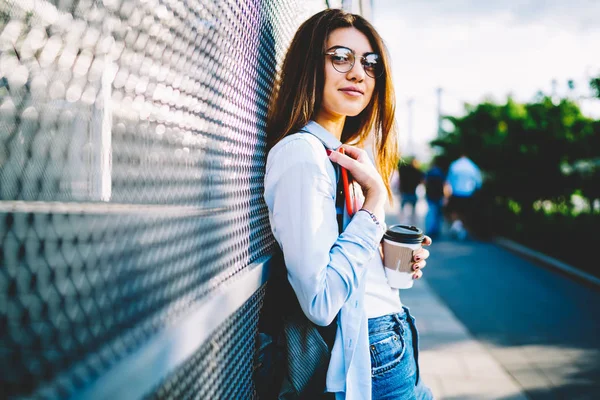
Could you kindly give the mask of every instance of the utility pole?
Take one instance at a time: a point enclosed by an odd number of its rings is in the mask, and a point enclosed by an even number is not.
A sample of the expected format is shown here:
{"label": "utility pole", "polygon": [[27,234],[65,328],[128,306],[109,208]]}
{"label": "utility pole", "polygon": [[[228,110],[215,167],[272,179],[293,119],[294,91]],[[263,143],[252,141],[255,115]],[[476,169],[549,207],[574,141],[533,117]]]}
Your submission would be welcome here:
{"label": "utility pole", "polygon": [[436,91],[437,93],[437,108],[438,120],[437,137],[440,138],[442,134],[442,110],[441,101],[442,93],[443,89],[439,86]]}
{"label": "utility pole", "polygon": [[342,9],[347,12],[355,13],[354,0],[342,0]]}
{"label": "utility pole", "polygon": [[551,93],[551,97],[552,103],[556,105],[557,104],[559,103],[559,98],[557,94],[557,87],[558,83],[556,79],[553,79],[551,83],[551,88],[552,86]]}

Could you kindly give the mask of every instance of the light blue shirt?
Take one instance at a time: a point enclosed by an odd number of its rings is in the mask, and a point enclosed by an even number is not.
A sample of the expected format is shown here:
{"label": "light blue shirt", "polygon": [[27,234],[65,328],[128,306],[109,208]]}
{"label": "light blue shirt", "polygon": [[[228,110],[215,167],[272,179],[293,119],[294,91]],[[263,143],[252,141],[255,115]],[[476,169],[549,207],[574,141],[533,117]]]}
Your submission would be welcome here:
{"label": "light blue shirt", "polygon": [[304,129],[313,134],[302,132],[288,136],[275,145],[268,154],[265,178],[265,195],[272,231],[283,252],[290,283],[306,316],[317,325],[326,326],[338,315],[338,327],[327,375],[327,391],[336,393],[336,399],[371,399],[371,370],[368,333],[368,324],[364,304],[367,265],[372,258],[379,255],[379,245],[384,233],[383,225],[376,224],[366,212],[357,212],[351,220],[346,213],[343,233],[339,235],[335,207],[336,177],[335,170],[326,153],[324,146],[335,149],[342,144],[333,135],[312,120]]}
{"label": "light blue shirt", "polygon": [[469,158],[463,156],[450,164],[448,172],[447,181],[452,189],[452,196],[469,197],[482,185],[482,178],[480,170]]}

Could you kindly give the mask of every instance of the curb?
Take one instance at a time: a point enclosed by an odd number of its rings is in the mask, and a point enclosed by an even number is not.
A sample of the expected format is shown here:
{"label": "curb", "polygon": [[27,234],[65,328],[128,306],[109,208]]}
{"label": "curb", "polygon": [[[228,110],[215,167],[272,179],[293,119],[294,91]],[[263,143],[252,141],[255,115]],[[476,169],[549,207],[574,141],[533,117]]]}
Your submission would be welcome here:
{"label": "curb", "polygon": [[530,249],[511,240],[501,237],[496,237],[493,242],[503,248],[523,257],[539,263],[544,266],[558,271],[572,278],[594,287],[600,290],[600,279],[594,276],[556,259],[534,250]]}

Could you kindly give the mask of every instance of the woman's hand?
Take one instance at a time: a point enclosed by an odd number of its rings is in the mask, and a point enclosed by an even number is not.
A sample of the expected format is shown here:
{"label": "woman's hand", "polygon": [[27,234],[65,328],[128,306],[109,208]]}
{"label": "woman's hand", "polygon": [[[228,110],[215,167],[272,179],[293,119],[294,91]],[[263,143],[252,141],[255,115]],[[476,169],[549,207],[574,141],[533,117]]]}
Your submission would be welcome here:
{"label": "woman's hand", "polygon": [[[430,254],[428,250],[421,248],[413,252],[413,260],[414,262],[412,268],[414,272],[413,279],[418,279],[422,277],[422,270],[426,265],[426,260]],[[428,246],[432,244],[432,240],[429,236],[425,236],[422,243],[423,246]]]}
{"label": "woman's hand", "polygon": [[347,169],[352,175],[355,181],[360,185],[365,198],[363,208],[374,214],[379,220],[383,221],[384,217],[384,206],[386,199],[387,191],[380,175],[364,150],[353,146],[345,145],[341,145],[346,154],[342,154],[338,152],[331,152],[329,155],[330,160]]}

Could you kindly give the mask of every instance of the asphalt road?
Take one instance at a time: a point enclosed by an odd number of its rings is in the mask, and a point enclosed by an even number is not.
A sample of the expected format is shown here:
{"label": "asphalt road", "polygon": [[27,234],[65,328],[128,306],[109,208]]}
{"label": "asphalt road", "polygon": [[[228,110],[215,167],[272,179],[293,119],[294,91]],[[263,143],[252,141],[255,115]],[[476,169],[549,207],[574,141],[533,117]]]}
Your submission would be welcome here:
{"label": "asphalt road", "polygon": [[472,241],[460,242],[437,239],[431,249],[431,255],[425,272],[427,282],[472,334],[488,348],[492,354],[525,391],[532,400],[544,399],[600,399],[600,290],[594,289],[517,256],[490,243]]}

